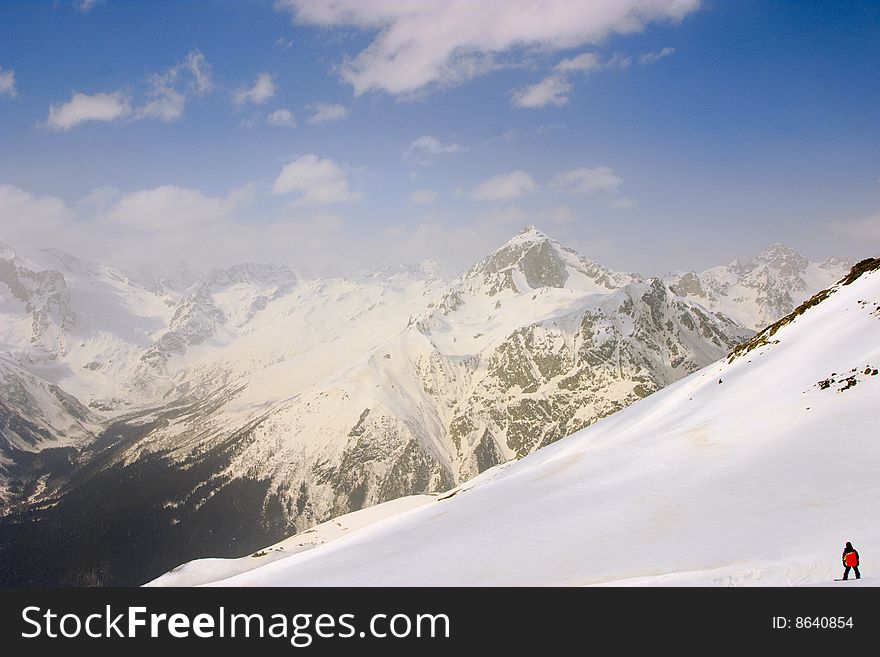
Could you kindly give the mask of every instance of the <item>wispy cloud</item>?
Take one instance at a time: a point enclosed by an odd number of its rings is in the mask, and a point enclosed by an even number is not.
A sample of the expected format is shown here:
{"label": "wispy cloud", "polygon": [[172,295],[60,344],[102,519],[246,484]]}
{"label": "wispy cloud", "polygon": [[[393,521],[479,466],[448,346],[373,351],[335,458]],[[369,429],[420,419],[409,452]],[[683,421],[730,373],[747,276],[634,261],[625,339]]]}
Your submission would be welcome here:
{"label": "wispy cloud", "polygon": [[136,111],[136,118],[154,118],[167,122],[175,121],[183,116],[187,100],[195,96],[202,96],[211,91],[213,84],[211,66],[200,51],[195,50],[190,52],[183,61],[163,72],[153,74],[149,79],[148,101]]}
{"label": "wispy cloud", "polygon": [[487,143],[490,143],[502,141],[511,141],[515,140],[519,138],[521,134],[518,129],[513,128],[507,130],[504,132],[487,140]]}
{"label": "wispy cloud", "polygon": [[562,60],[554,66],[554,70],[561,73],[580,72],[589,72],[601,67],[600,57],[595,53],[591,52],[586,52],[572,58]]}
{"label": "wispy cloud", "polygon": [[293,207],[326,205],[355,202],[360,198],[360,194],[353,192],[350,188],[345,170],[331,159],[323,159],[313,154],[307,154],[299,157],[284,166],[273,184],[272,193],[276,195],[296,194]]}
{"label": "wispy cloud", "polygon": [[615,53],[603,63],[602,68],[610,70],[626,70],[632,63],[632,58],[626,55],[619,53]]}
{"label": "wispy cloud", "polygon": [[623,181],[621,177],[617,176],[610,167],[603,166],[592,168],[582,167],[559,174],[553,180],[551,184],[555,188],[564,190],[570,193],[578,195],[599,192],[612,192],[617,190]]}
{"label": "wispy cloud", "polygon": [[96,5],[104,3],[104,0],[76,0],[75,6],[77,10],[83,13],[87,13],[92,10]]}
{"label": "wispy cloud", "polygon": [[483,202],[495,202],[512,200],[537,190],[539,186],[529,174],[521,170],[516,170],[511,172],[495,176],[481,183],[472,189],[469,195],[471,199]]}
{"label": "wispy cloud", "polygon": [[664,58],[671,56],[676,52],[675,48],[669,47],[665,47],[659,51],[646,53],[642,54],[639,59],[639,63],[643,65],[650,65]]}
{"label": "wispy cloud", "polygon": [[561,106],[568,102],[568,96],[573,86],[566,76],[554,74],[547,77],[537,83],[518,88],[511,92],[513,103],[517,106],[523,108],[540,108],[548,105]]}
{"label": "wispy cloud", "polygon": [[352,27],[376,33],[372,42],[358,54],[340,65],[340,75],[359,95],[369,91],[381,91],[404,96],[428,89],[450,86],[478,76],[496,68],[494,61],[499,54],[513,60],[526,57],[529,50],[536,47],[551,52],[599,42],[611,34],[627,34],[640,31],[653,21],[681,19],[699,6],[699,0],[606,0],[591,2],[568,0],[508,0],[486,4],[469,0],[423,0],[413,3],[396,0],[336,0],[332,2],[315,2],[311,0],[277,0],[276,6],[291,13],[295,22],[326,27]]}
{"label": "wispy cloud", "polygon": [[458,143],[444,144],[438,138],[432,135],[423,135],[412,141],[406,148],[403,153],[403,159],[411,163],[420,164],[426,166],[431,164],[436,156],[461,152],[468,149]]}
{"label": "wispy cloud", "polygon": [[289,109],[282,108],[272,111],[267,117],[267,123],[274,126],[283,127],[296,127],[297,123],[293,114]]}
{"label": "wispy cloud", "polygon": [[15,71],[11,69],[5,70],[0,66],[0,97],[4,96],[11,97],[17,96],[17,92],[15,75]]}
{"label": "wispy cloud", "polygon": [[637,203],[635,199],[620,195],[620,188],[624,180],[619,176],[608,166],[598,166],[593,168],[583,167],[564,172],[554,177],[550,184],[551,188],[569,193],[573,195],[590,195],[601,194],[607,199],[608,207],[617,210],[630,209],[636,207]]}
{"label": "wispy cloud", "polygon": [[316,103],[308,106],[308,108],[312,113],[306,120],[307,124],[319,125],[343,120],[348,117],[350,109],[340,104]]}
{"label": "wispy cloud", "polygon": [[615,54],[603,61],[597,53],[587,52],[571,58],[561,60],[553,68],[551,73],[537,83],[516,88],[509,92],[514,105],[523,108],[541,108],[549,105],[558,106],[566,105],[573,87],[573,78],[578,75],[587,75],[600,70],[624,70],[631,64],[631,58],[620,54]]}
{"label": "wispy cloud", "polygon": [[193,50],[179,63],[163,71],[149,76],[145,102],[139,106],[133,105],[131,92],[127,90],[89,94],[75,91],[67,102],[51,105],[45,125],[53,130],[66,131],[85,122],[113,122],[123,120],[136,121],[146,119],[156,119],[167,122],[178,120],[183,116],[186,104],[192,97],[204,95],[211,91],[213,85],[210,65],[200,51]]}
{"label": "wispy cloud", "polygon": [[268,73],[261,73],[257,77],[254,83],[250,86],[241,88],[233,94],[233,100],[238,105],[243,105],[247,104],[260,105],[265,103],[275,95],[277,88],[272,76]]}

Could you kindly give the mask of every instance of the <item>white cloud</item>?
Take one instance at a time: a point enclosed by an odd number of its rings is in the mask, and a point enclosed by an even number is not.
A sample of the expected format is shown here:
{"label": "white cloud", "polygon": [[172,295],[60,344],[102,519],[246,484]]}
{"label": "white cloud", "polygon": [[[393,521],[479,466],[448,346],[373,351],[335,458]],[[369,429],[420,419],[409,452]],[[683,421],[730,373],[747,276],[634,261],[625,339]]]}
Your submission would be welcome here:
{"label": "white cloud", "polygon": [[67,221],[73,217],[73,213],[62,200],[50,196],[36,197],[22,189],[8,184],[0,184],[0,214],[3,218],[3,232],[2,239],[10,241],[14,247],[14,241],[32,241],[34,236],[45,234],[52,235]]}
{"label": "white cloud", "polygon": [[535,130],[536,134],[546,134],[556,130],[566,129],[566,125],[562,123],[553,123],[555,124],[541,125]]}
{"label": "white cloud", "polygon": [[429,204],[435,202],[438,197],[437,190],[427,189],[413,191],[409,196],[409,205],[414,206]]}
{"label": "white cloud", "polygon": [[337,163],[330,159],[322,159],[313,154],[306,154],[299,157],[284,166],[273,184],[272,193],[276,195],[299,194],[293,203],[294,207],[327,205],[339,203],[350,203],[359,199],[360,195],[351,191],[345,171]]}
{"label": "white cloud", "polygon": [[312,113],[305,121],[310,124],[323,124],[343,120],[348,116],[350,109],[344,106],[339,104],[316,103],[308,106]]}
{"label": "white cloud", "polygon": [[138,109],[137,118],[155,118],[167,122],[171,122],[180,118],[184,113],[186,101],[184,94],[176,89],[160,75],[156,74],[152,80],[149,95],[151,99]]}
{"label": "white cloud", "polygon": [[403,158],[409,162],[425,165],[429,165],[435,156],[456,153],[468,150],[458,143],[444,144],[437,138],[432,135],[423,135],[411,142],[404,151]]}
{"label": "white cloud", "polygon": [[540,108],[549,105],[561,106],[567,103],[569,93],[573,86],[564,75],[551,75],[535,84],[516,89],[511,92],[514,104],[523,108]]}
{"label": "white cloud", "polygon": [[122,191],[113,186],[107,185],[95,188],[83,198],[78,201],[79,205],[86,206],[103,210],[115,204],[123,195]]}
{"label": "white cloud", "polygon": [[189,72],[192,77],[191,89],[197,94],[202,95],[210,91],[212,87],[211,68],[201,51],[195,50],[188,54],[182,65]]}
{"label": "white cloud", "polygon": [[573,58],[561,60],[553,69],[563,73],[576,72],[589,72],[599,68],[601,64],[599,57],[596,53],[587,52],[579,55]]}
{"label": "white cloud", "polygon": [[518,170],[495,176],[479,184],[471,191],[470,196],[473,200],[488,202],[506,201],[521,197],[526,194],[537,190],[538,186],[529,174],[521,170]]}
{"label": "white cloud", "polygon": [[125,196],[99,216],[99,221],[105,225],[123,227],[129,231],[148,233],[179,230],[213,223],[230,217],[235,210],[252,199],[255,192],[254,187],[250,185],[232,190],[224,197],[208,197],[200,191],[171,185],[166,185],[155,188],[136,192]]}
{"label": "white cloud", "polygon": [[241,89],[234,93],[233,97],[234,101],[237,105],[251,104],[258,105],[265,103],[275,95],[277,88],[271,75],[267,73],[260,73],[252,86]]}
{"label": "white cloud", "polygon": [[643,65],[649,65],[672,55],[676,52],[674,47],[665,47],[661,50],[656,52],[651,52],[642,54],[639,59],[639,63]]}
{"label": "white cloud", "polygon": [[99,93],[91,95],[76,91],[66,103],[51,105],[46,125],[52,129],[65,131],[87,121],[111,122],[126,119],[134,121],[151,118],[169,122],[177,120],[183,115],[187,101],[192,97],[206,94],[212,89],[211,67],[201,52],[193,50],[179,63],[162,72],[152,74],[148,79],[147,101],[139,107],[133,107],[129,92],[120,90],[112,93]]}
{"label": "white cloud", "polygon": [[500,135],[489,140],[490,141],[512,141],[520,137],[520,131],[517,129],[509,129]]}
{"label": "white cloud", "polygon": [[616,175],[610,167],[602,166],[593,168],[582,167],[555,176],[551,184],[555,188],[564,190],[570,193],[578,195],[600,192],[615,192],[624,180]]}
{"label": "white cloud", "polygon": [[272,111],[267,117],[267,123],[274,126],[285,127],[296,127],[297,125],[294,115],[289,109],[282,108]]}
{"label": "white cloud", "polygon": [[332,2],[315,2],[311,0],[278,0],[275,6],[290,11],[298,23],[330,27],[351,26],[377,34],[365,49],[339,67],[341,77],[352,86],[357,95],[373,90],[404,96],[439,86],[448,86],[481,75],[497,66],[495,59],[503,55],[512,58],[526,56],[529,49],[556,51],[599,42],[611,34],[625,34],[640,31],[649,23],[661,20],[679,20],[699,6],[699,0],[544,0],[500,0],[493,2],[475,2],[471,0],[421,0],[417,3],[398,0],[336,0]]}
{"label": "white cloud", "polygon": [[293,40],[288,38],[279,37],[275,41],[275,47],[282,51],[286,51],[290,49],[294,44]]}
{"label": "white cloud", "polygon": [[637,199],[623,196],[618,192],[624,180],[619,176],[608,166],[600,166],[592,168],[584,167],[571,170],[557,175],[552,179],[550,187],[575,195],[594,195],[599,194],[605,197],[609,208],[617,210],[632,209],[638,205]]}
{"label": "white cloud", "polygon": [[17,96],[16,82],[15,77],[15,71],[10,69],[4,71],[2,67],[0,67],[0,97],[5,96],[13,97]]}
{"label": "white cloud", "polygon": [[110,122],[125,118],[130,115],[132,110],[128,95],[121,91],[111,93],[100,93],[89,95],[75,91],[70,100],[62,104],[50,106],[46,125],[52,129],[66,131],[84,122],[93,121]]}
{"label": "white cloud", "polygon": [[[8,185],[0,185],[1,239],[18,248],[57,246],[79,257],[131,270],[144,264],[174,266],[182,259],[199,270],[246,261],[276,262],[306,273],[341,275],[384,262],[414,262],[436,256],[453,271],[463,269],[484,257],[522,226],[537,219],[543,224],[554,223],[554,235],[577,248],[570,236],[584,234],[582,225],[567,223],[567,211],[559,208],[537,213],[509,203],[474,208],[470,214],[445,214],[440,206],[425,206],[411,211],[405,221],[373,231],[352,231],[350,215],[327,207],[310,208],[293,206],[282,197],[260,199],[260,205],[248,205],[255,193],[252,184],[215,195],[172,185],[125,193],[105,187],[70,206],[56,198],[38,196]],[[590,230],[589,245],[593,256],[601,236]]]}
{"label": "white cloud", "polygon": [[125,194],[110,187],[98,188],[76,204],[76,209],[53,197],[38,197],[12,186],[0,184],[0,214],[3,218],[3,238],[14,248],[57,246],[77,256],[126,268],[148,263],[166,265],[175,263],[182,258],[199,266],[227,265],[244,260],[267,259],[285,262],[286,252],[302,236],[301,227],[310,220],[305,217],[298,223],[289,220],[257,222],[241,221],[240,214],[255,195],[254,185],[246,185],[219,196],[208,195],[198,190],[169,185]]}
{"label": "white cloud", "polygon": [[632,63],[632,58],[628,56],[616,53],[602,64],[602,68],[613,70],[613,69],[624,70],[628,68]]}
{"label": "white cloud", "polygon": [[104,0],[77,0],[76,7],[79,11],[83,13],[87,13],[97,5],[102,3]]}
{"label": "white cloud", "polygon": [[549,105],[562,106],[568,102],[569,94],[573,88],[572,79],[576,74],[586,75],[599,70],[626,69],[631,63],[631,58],[619,54],[615,54],[603,62],[596,53],[586,52],[571,58],[561,60],[553,68],[553,72],[537,83],[516,88],[509,92],[515,105],[524,108],[541,108]]}

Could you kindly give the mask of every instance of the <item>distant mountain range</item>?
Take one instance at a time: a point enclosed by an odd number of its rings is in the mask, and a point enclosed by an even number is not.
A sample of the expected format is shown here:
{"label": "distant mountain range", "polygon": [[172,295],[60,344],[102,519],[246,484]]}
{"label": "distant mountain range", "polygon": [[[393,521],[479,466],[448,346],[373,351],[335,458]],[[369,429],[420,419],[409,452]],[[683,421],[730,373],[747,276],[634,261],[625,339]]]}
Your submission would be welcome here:
{"label": "distant mountain range", "polygon": [[444,494],[412,496],[347,515],[238,559],[206,559],[184,564],[150,583],[155,586],[208,584],[231,586],[879,586],[880,578],[864,573],[860,582],[833,582],[843,573],[839,556],[844,542],[850,538],[863,555],[880,551],[880,530],[875,517],[880,500],[880,448],[876,430],[880,417],[880,258],[860,263],[836,285],[816,295],[725,357],[622,411],[518,461],[503,464]]}
{"label": "distant mountain range", "polygon": [[3,583],[138,584],[196,556],[237,556],[332,517],[403,496],[447,490],[496,465],[526,455],[619,410],[708,365],[813,294],[840,279],[852,264],[836,258],[815,265],[791,250],[775,244],[749,263],[647,279],[602,267],[530,226],[450,283],[441,279],[436,263],[395,267],[349,279],[304,279],[285,267],[251,263],[200,274],[182,265],[169,273],[145,268],[133,273],[82,261],[55,249],[21,254],[0,243],[0,557]]}

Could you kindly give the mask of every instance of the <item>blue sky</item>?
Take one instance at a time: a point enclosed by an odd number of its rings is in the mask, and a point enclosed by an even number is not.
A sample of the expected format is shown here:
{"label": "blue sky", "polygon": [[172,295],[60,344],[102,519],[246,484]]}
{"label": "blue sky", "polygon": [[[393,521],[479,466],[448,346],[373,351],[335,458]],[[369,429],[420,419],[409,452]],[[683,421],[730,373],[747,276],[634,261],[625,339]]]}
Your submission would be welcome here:
{"label": "blue sky", "polygon": [[880,3],[662,0],[517,0],[396,2],[392,0],[188,2],[100,0],[10,1],[0,3],[0,238],[20,247],[55,245],[89,258],[129,265],[142,261],[172,263],[183,256],[204,267],[244,260],[274,260],[314,273],[341,273],[386,262],[436,257],[452,272],[466,266],[530,222],[608,266],[657,274],[673,268],[697,269],[752,255],[771,242],[782,241],[813,257],[875,255],[880,245]]}

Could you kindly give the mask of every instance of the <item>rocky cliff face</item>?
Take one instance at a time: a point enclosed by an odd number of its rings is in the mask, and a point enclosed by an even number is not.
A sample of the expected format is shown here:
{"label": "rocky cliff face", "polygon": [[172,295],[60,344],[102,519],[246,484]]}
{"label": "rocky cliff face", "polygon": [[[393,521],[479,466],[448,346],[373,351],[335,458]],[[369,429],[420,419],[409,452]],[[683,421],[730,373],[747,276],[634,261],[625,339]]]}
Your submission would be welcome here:
{"label": "rocky cliff face", "polygon": [[677,297],[660,279],[635,283],[570,313],[519,328],[486,355],[480,378],[468,396],[458,402],[448,432],[462,459],[460,474],[465,478],[509,458],[520,457],[590,424],[671,383],[717,359],[751,333],[726,318],[720,318]]}
{"label": "rocky cliff face", "polygon": [[5,286],[4,292],[10,297],[6,303],[11,306],[19,305],[17,321],[27,333],[27,347],[33,352],[49,358],[65,353],[67,346],[64,334],[75,324],[76,316],[70,305],[70,294],[63,276],[60,272],[49,270],[35,270],[16,258],[11,250],[0,245],[0,253],[4,253],[9,257],[0,257],[0,285]]}

